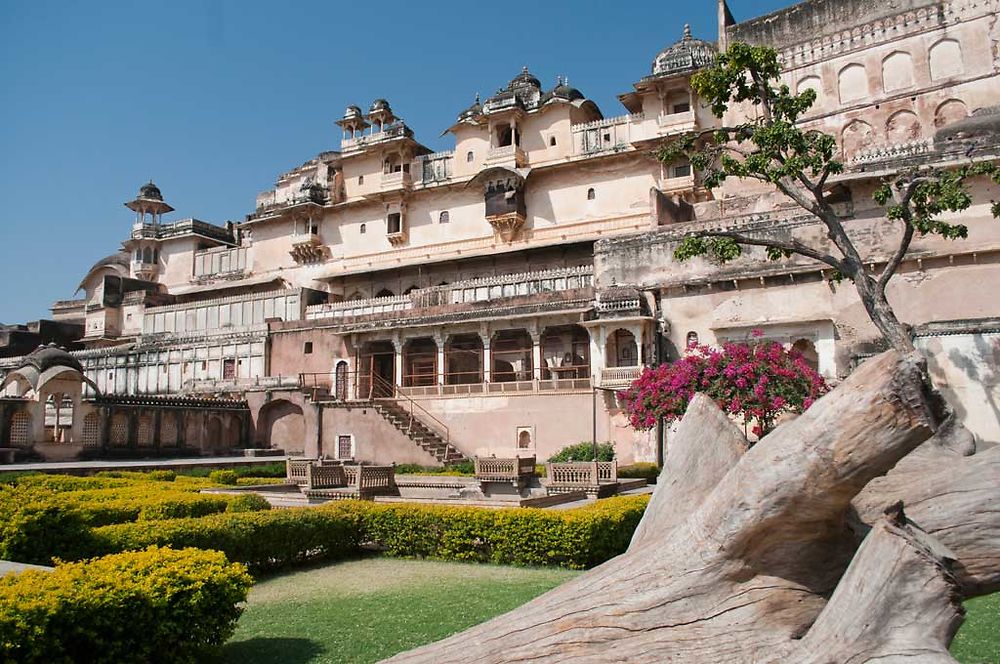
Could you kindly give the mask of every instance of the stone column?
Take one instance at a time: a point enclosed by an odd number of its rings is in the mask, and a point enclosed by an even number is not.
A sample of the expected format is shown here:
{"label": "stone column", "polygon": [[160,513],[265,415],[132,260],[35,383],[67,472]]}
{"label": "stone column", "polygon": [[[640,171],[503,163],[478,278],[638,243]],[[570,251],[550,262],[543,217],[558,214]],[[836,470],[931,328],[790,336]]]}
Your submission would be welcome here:
{"label": "stone column", "polygon": [[542,374],[542,363],[541,332],[537,327],[530,330],[532,345],[532,355],[533,377],[536,380],[541,380]]}
{"label": "stone column", "polygon": [[480,337],[482,340],[483,346],[482,369],[482,378],[484,383],[491,383],[492,354],[491,356],[491,335],[489,326],[483,325],[480,329]]}
{"label": "stone column", "polygon": [[592,327],[588,329],[590,337],[590,351],[591,375],[595,385],[599,385],[600,376],[602,371],[605,366],[605,342],[606,333],[602,325],[601,327]]}
{"label": "stone column", "polygon": [[437,380],[437,385],[443,385],[445,381],[445,346],[447,339],[445,334],[439,332],[433,336],[437,347],[437,360],[436,364]]}
{"label": "stone column", "polygon": [[402,353],[403,347],[403,341],[397,336],[391,340],[394,348],[394,383],[396,387],[402,387],[403,383],[403,357]]}

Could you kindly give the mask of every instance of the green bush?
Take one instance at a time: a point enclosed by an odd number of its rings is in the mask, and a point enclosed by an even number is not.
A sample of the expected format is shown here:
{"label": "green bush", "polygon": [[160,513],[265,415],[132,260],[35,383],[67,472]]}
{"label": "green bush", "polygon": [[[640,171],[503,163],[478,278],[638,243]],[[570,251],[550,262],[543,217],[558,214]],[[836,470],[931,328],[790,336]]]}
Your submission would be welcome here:
{"label": "green bush", "polygon": [[210,482],[223,485],[236,486],[239,476],[234,470],[216,470],[209,473],[208,478]]}
{"label": "green bush", "polygon": [[45,489],[56,491],[77,491],[131,486],[135,483],[125,478],[96,476],[82,477],[67,475],[45,474],[33,474],[19,477],[13,482],[18,486]]}
{"label": "green bush", "polygon": [[472,461],[464,461],[448,466],[425,466],[417,464],[397,464],[395,468],[395,474],[419,474],[434,475],[457,476],[474,476],[474,466]]}
{"label": "green bush", "polygon": [[58,503],[55,493],[42,489],[18,486],[14,487],[0,487],[0,558],[25,563],[49,565],[54,557],[74,559],[84,555],[90,545],[90,532],[86,518],[75,507]]}
{"label": "green bush", "polygon": [[254,493],[246,493],[231,497],[225,512],[233,513],[266,511],[271,509],[271,504],[261,495]]}
{"label": "green bush", "polygon": [[281,478],[269,477],[240,477],[237,481],[237,486],[247,486],[270,485],[285,484],[287,480],[284,474]]}
{"label": "green bush", "polygon": [[323,505],[318,511],[331,512],[358,519],[366,542],[393,556],[438,558],[474,562],[523,565],[557,565],[578,570],[594,566],[624,552],[648,502],[648,496],[609,498],[586,507],[562,511],[534,509],[501,510],[472,507],[450,507],[345,501]]}
{"label": "green bush", "polygon": [[92,530],[93,555],[143,549],[152,545],[222,550],[230,560],[242,562],[257,570],[284,566],[318,558],[343,558],[357,553],[361,538],[358,519],[351,514],[308,508],[293,508],[279,510],[209,515],[205,517],[147,522],[142,521],[100,527]]}
{"label": "green bush", "polygon": [[631,465],[621,466],[617,469],[618,477],[623,478],[641,478],[646,479],[649,484],[656,483],[658,477],[661,469],[654,463],[639,462]]}
{"label": "green bush", "polygon": [[233,631],[252,581],[242,565],[228,563],[221,553],[190,549],[179,551],[155,548],[140,552],[121,554],[84,562],[60,564],[52,572],[28,571],[0,578],[0,661],[30,664],[81,664],[95,662],[202,662],[205,649],[223,644]]}
{"label": "green bush", "polygon": [[148,473],[148,478],[153,481],[174,482],[177,476],[176,472],[172,470],[153,470]]}
{"label": "green bush", "polygon": [[565,447],[548,459],[549,462],[598,461],[612,461],[615,457],[615,452],[613,444],[609,442],[599,443],[597,446],[597,459],[594,458],[594,442],[583,442]]}

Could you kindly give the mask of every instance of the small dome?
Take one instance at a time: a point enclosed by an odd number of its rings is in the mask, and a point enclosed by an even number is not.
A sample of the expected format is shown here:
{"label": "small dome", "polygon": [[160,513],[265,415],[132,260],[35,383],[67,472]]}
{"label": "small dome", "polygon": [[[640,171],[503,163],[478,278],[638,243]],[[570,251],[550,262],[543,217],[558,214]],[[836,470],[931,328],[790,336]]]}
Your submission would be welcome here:
{"label": "small dome", "polygon": [[368,112],[372,113],[380,111],[390,111],[391,113],[391,108],[387,100],[382,98],[378,98],[373,101]]}
{"label": "small dome", "polygon": [[523,87],[531,86],[539,89],[541,88],[541,84],[540,80],[531,74],[525,65],[520,73],[513,79],[512,79],[507,87],[508,90],[512,90]]}
{"label": "small dome", "polygon": [[567,81],[561,78],[560,78],[557,83],[556,87],[550,93],[551,97],[556,97],[572,101],[586,98],[579,90],[568,85]]}
{"label": "small dome", "polygon": [[63,366],[83,373],[83,369],[79,361],[63,348],[59,347],[54,344],[39,347],[24,357],[19,369],[34,367],[40,374],[53,367]]}
{"label": "small dome", "polygon": [[344,120],[348,120],[360,118],[362,115],[361,108],[355,105],[349,105],[345,110],[343,118]]}
{"label": "small dome", "polygon": [[709,42],[693,38],[689,25],[685,25],[684,32],[682,39],[659,53],[654,60],[652,67],[652,74],[656,76],[672,74],[702,68],[713,63],[717,53],[716,46]]}
{"label": "small dome", "polygon": [[149,182],[141,186],[139,191],[138,198],[142,199],[162,201],[163,199],[160,189],[150,180]]}
{"label": "small dome", "polygon": [[477,94],[474,103],[469,107],[461,112],[458,117],[458,120],[461,121],[482,115],[483,109],[479,94]]}

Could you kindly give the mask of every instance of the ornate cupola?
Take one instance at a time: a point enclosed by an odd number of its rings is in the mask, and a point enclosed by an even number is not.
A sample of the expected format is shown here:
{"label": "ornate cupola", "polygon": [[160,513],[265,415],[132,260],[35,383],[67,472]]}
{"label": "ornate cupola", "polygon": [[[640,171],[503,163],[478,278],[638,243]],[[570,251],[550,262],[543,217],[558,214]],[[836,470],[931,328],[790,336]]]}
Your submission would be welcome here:
{"label": "ornate cupola", "polygon": [[173,211],[173,207],[164,202],[162,193],[151,180],[140,188],[138,195],[134,200],[125,203],[126,207],[136,212],[136,217],[129,240],[123,243],[123,248],[131,255],[130,270],[130,277],[154,282],[159,272],[159,245],[161,214]]}
{"label": "ornate cupola", "polygon": [[712,64],[717,54],[717,48],[715,44],[692,37],[690,25],[685,25],[682,39],[660,52],[653,61],[652,68],[652,75],[656,77],[689,72],[705,67]]}
{"label": "ornate cupola", "polygon": [[360,108],[355,105],[350,105],[346,109],[342,118],[335,123],[343,130],[343,140],[348,141],[353,140],[364,134],[364,130],[370,126],[364,117]]}
{"label": "ornate cupola", "polygon": [[164,201],[160,189],[151,181],[141,186],[136,198],[123,204],[137,214],[135,224],[140,227],[148,225],[159,226],[162,214],[170,212],[175,209]]}
{"label": "ornate cupola", "polygon": [[392,124],[396,119],[387,100],[380,98],[373,101],[369,109],[366,119],[374,126],[378,127],[378,131],[384,131],[387,126]]}

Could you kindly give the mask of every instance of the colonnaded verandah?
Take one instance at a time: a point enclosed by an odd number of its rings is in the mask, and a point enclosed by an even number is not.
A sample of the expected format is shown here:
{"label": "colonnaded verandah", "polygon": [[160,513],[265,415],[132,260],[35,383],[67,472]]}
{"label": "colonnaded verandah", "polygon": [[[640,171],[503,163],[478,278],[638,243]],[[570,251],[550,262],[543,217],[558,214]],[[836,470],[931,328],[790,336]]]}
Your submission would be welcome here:
{"label": "colonnaded verandah", "polygon": [[[421,144],[388,99],[344,106],[339,150],[323,151],[280,175],[242,220],[221,225],[176,216],[163,191],[149,181],[124,206],[121,245],[82,276],[75,298],[53,302],[50,319],[1,330],[0,447],[29,448],[50,459],[89,455],[221,453],[238,447],[276,447],[291,453],[432,465],[478,455],[547,457],[566,444],[593,439],[614,441],[620,463],[659,460],[662,432],[631,430],[615,396],[647,366],[677,357],[688,344],[745,339],[754,330],[799,350],[829,379],[842,378],[881,345],[853,288],[837,283],[825,265],[798,256],[771,263],[756,249],[723,266],[701,259],[678,263],[672,251],[687,232],[704,227],[818,235],[819,224],[769,186],[733,181],[709,192],[687,162],[659,163],[654,151],[670,139],[718,122],[691,90],[690,79],[733,40],[776,48],[791,90],[815,89],[818,99],[802,123],[836,136],[846,171],[831,181],[845,225],[872,263],[885,261],[897,233],[871,196],[885,176],[915,164],[945,165],[997,157],[1000,146],[1000,0],[808,0],[765,16],[736,23],[725,0],[718,0],[718,40],[699,40],[689,30],[648,47],[653,59],[622,72],[621,108],[608,114],[564,79],[542,83],[525,66],[493,96],[476,99],[449,122],[455,149],[436,153]],[[954,220],[969,226],[969,239],[918,238],[889,288],[889,297],[900,318],[915,326],[917,346],[926,353],[937,384],[975,435],[997,439],[998,396],[991,361],[1000,347],[1000,311],[990,285],[1000,282],[1000,228],[988,211],[997,187],[971,182],[974,204]],[[387,394],[415,409],[435,440],[417,441],[389,424],[377,409],[346,407]]]}

